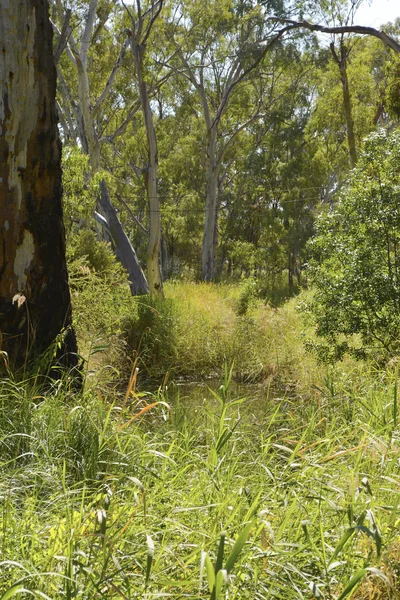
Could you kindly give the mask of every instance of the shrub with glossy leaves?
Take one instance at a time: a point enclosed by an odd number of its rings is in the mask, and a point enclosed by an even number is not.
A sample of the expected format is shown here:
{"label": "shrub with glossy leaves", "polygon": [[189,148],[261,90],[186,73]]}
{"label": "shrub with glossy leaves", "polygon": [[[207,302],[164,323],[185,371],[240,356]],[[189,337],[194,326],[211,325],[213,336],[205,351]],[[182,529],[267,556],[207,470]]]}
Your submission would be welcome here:
{"label": "shrub with glossy leaves", "polygon": [[310,274],[315,293],[306,308],[316,324],[317,343],[314,344],[323,360],[339,360],[347,353],[360,357],[370,355],[382,361],[400,351],[400,131],[391,134],[381,131],[370,136],[366,141],[363,153],[356,168],[352,172],[347,186],[341,191],[339,201],[331,211],[319,219],[316,236],[311,244],[313,259],[310,264]]}

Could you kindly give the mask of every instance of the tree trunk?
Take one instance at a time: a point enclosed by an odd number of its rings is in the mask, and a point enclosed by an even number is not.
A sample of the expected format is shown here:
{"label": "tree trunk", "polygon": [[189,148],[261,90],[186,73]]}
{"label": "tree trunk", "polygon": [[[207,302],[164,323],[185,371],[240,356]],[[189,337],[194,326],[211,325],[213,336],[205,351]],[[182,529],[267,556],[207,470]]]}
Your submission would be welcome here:
{"label": "tree trunk", "polygon": [[152,110],[150,104],[147,87],[143,74],[143,58],[144,46],[140,45],[135,38],[134,33],[131,33],[131,46],[134,57],[141,105],[145,124],[147,141],[148,161],[147,168],[144,174],[148,200],[149,214],[149,239],[147,251],[147,274],[150,296],[163,297],[163,289],[160,263],[161,221],[160,207],[158,195],[158,151],[156,134]]}
{"label": "tree trunk", "polygon": [[215,126],[208,133],[206,168],[207,188],[206,208],[202,250],[202,280],[207,281],[213,281],[215,269],[215,235],[217,220],[217,202],[218,180],[218,172],[216,154],[216,136],[217,132]]}
{"label": "tree trunk", "polygon": [[[101,148],[95,125],[94,112],[91,102],[90,91],[90,84],[87,66],[87,61],[90,42],[92,36],[98,0],[91,0],[87,16],[85,28],[79,49],[71,31],[69,40],[72,46],[72,55],[78,78],[78,90],[79,106],[75,105],[70,97],[69,89],[62,77],[61,69],[58,70],[62,94],[67,107],[69,103],[77,109],[74,110],[77,124],[77,130],[83,151],[89,157],[90,173],[91,178],[101,169]],[[106,221],[113,221],[109,225],[109,231],[105,230],[102,226],[96,223],[98,238],[109,243],[113,242],[115,246],[115,253],[127,271],[130,277],[130,288],[133,295],[135,295],[134,290],[139,290],[139,294],[147,293],[143,290],[148,290],[147,282],[139,264],[136,253],[129,241],[120,222],[116,211],[107,192],[107,196],[109,209],[107,214],[102,213],[102,204],[101,197],[98,198],[96,208]],[[131,280],[135,276],[139,276],[137,281]],[[64,12],[61,4],[60,15]],[[103,195],[102,188],[98,194]]]}
{"label": "tree trunk", "polygon": [[148,283],[139,263],[135,252],[127,236],[124,231],[111,202],[106,184],[103,179],[100,184],[101,192],[101,200],[100,200],[102,211],[105,216],[110,235],[114,241],[118,258],[128,273],[130,287],[132,295],[141,295],[149,292]]}
{"label": "tree trunk", "polygon": [[62,219],[61,150],[57,127],[56,94],[56,73],[53,61],[52,44],[52,29],[49,19],[48,0],[26,0],[22,2],[0,0],[0,35],[2,50],[0,57],[0,248],[0,350],[7,353],[10,364],[17,367],[46,350],[64,330],[59,359],[63,364],[72,366],[77,364],[75,335],[71,327],[71,310],[65,254],[64,228]]}
{"label": "tree trunk", "polygon": [[347,73],[347,60],[348,52],[344,44],[343,40],[341,40],[340,49],[340,58],[336,52],[333,41],[330,45],[331,52],[334,59],[338,66],[340,74],[340,78],[342,86],[343,99],[348,143],[350,168],[354,168],[357,162],[357,154],[353,120],[351,98],[349,89],[349,85]]}
{"label": "tree trunk", "polygon": [[353,170],[357,162],[357,157],[356,144],[354,130],[354,123],[352,113],[351,99],[349,90],[349,86],[346,66],[342,67],[341,65],[340,69],[343,94],[344,107],[345,117],[347,129],[347,135],[349,151],[349,156],[350,166]]}

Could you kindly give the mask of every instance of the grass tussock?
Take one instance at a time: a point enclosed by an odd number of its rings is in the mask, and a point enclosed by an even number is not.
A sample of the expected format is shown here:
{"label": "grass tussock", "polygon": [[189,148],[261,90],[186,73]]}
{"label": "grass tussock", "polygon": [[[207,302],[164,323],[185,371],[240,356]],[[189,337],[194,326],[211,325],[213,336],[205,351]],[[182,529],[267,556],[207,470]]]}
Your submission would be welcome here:
{"label": "grass tussock", "polygon": [[152,395],[136,390],[136,371],[125,394],[106,398],[92,391],[75,394],[59,383],[42,397],[28,382],[3,381],[0,387],[0,588],[3,598],[127,598],[278,599],[322,598],[395,599],[400,594],[399,567],[400,434],[397,404],[397,374],[377,373],[364,367],[364,371],[350,374],[334,369],[307,402],[266,392],[257,398],[236,397],[231,390],[231,373],[226,367],[218,391],[207,391],[202,405],[165,388]]}
{"label": "grass tussock", "polygon": [[260,298],[268,298],[267,290],[260,290],[255,280],[245,280],[238,284],[213,284],[186,282],[166,282],[165,287],[165,301],[153,300],[146,296],[131,298],[125,275],[107,246],[98,242],[91,233],[78,234],[69,247],[69,263],[74,319],[82,355],[89,360],[87,367],[88,374],[96,373],[95,383],[107,382],[116,374],[129,372],[133,362],[137,359],[142,378],[160,385],[167,372],[170,377],[197,381],[216,377],[223,362],[234,365],[234,378],[240,381],[273,383],[280,387],[291,388],[304,395],[322,372],[312,355],[304,353],[303,340],[303,324],[296,307],[302,299],[293,298],[276,309],[269,301]]}
{"label": "grass tussock", "polygon": [[[81,299],[78,292],[79,306],[75,309],[82,318],[77,324],[83,352],[87,357],[93,353],[88,370],[97,370],[103,365],[115,365],[120,372],[123,363],[125,372],[131,368],[125,361],[128,356],[132,361],[137,358],[142,378],[160,384],[167,372],[171,378],[201,381],[217,377],[222,363],[234,364],[234,378],[239,381],[269,383],[282,387],[295,389],[299,393],[305,394],[323,371],[312,355],[304,352],[302,332],[303,324],[297,309],[298,299],[293,298],[278,309],[273,307],[249,293],[247,285],[177,283],[165,284],[165,301],[152,300],[147,297],[134,298],[124,297],[123,309],[119,298],[115,298],[116,308],[114,312],[99,305],[90,307],[87,321],[83,316],[88,309],[80,310]],[[100,328],[92,326],[96,310],[101,310]],[[110,314],[108,324],[103,323]]]}

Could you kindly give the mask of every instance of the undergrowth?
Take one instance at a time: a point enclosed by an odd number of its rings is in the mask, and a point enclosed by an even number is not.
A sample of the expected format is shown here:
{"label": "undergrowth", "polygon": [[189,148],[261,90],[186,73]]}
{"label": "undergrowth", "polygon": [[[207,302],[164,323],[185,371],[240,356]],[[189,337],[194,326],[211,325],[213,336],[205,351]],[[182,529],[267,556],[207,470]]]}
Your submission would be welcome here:
{"label": "undergrowth", "polygon": [[234,365],[234,378],[239,381],[274,383],[281,387],[295,387],[297,393],[307,393],[306,387],[311,383],[309,375],[313,373],[314,380],[319,368],[312,355],[304,353],[301,318],[296,307],[303,299],[293,298],[278,308],[261,298],[257,283],[252,279],[233,284],[221,283],[165,282],[165,301],[151,299],[147,296],[131,297],[125,274],[107,244],[98,242],[91,232],[83,231],[70,238],[68,254],[74,321],[81,354],[88,360],[87,371],[97,373],[96,383],[99,383],[99,370],[104,367],[101,379],[105,381],[113,380],[113,373],[129,372],[133,362],[137,357],[142,380],[157,386],[168,372],[170,379],[202,380],[215,378],[224,362]]}
{"label": "undergrowth", "polygon": [[2,598],[125,598],[282,599],[324,598],[334,600],[352,597],[364,600],[399,597],[399,564],[400,436],[397,401],[397,373],[376,372],[364,365],[364,369],[353,373],[332,368],[307,402],[266,390],[254,399],[233,396],[231,381],[232,373],[226,367],[219,389],[208,391],[201,405],[165,387],[154,394],[137,391],[135,370],[125,394],[103,397],[95,390],[75,394],[59,381],[43,397],[30,381],[16,383],[9,379],[0,384],[0,587]]}

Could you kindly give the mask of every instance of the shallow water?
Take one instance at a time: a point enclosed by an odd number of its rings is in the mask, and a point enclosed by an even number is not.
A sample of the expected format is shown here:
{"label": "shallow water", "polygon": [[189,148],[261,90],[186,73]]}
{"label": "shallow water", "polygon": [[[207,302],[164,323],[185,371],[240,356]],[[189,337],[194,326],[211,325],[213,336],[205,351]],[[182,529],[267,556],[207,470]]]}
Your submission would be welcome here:
{"label": "shallow water", "polygon": [[[166,399],[171,408],[173,420],[177,426],[185,420],[190,421],[192,424],[196,422],[200,424],[207,413],[213,413],[215,417],[220,414],[221,405],[214,394],[221,396],[221,381],[216,379],[199,382],[175,382],[169,385],[165,394]],[[232,381],[229,386],[226,399],[228,403],[235,400],[243,399],[243,402],[233,407],[233,412],[229,410],[230,416],[234,413],[243,421],[262,427],[266,418],[270,418],[272,410],[279,405],[283,406],[287,400],[286,393],[265,385],[240,383]]]}

